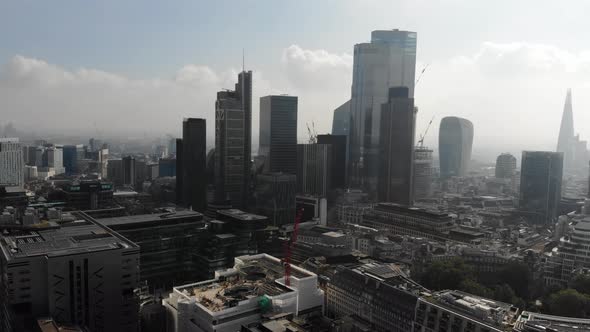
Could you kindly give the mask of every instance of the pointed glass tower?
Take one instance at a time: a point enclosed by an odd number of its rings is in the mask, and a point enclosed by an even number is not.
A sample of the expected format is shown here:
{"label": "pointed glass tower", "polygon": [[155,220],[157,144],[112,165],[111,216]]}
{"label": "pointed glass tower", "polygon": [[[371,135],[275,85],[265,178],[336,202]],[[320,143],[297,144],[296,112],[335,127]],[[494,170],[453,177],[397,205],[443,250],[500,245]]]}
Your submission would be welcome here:
{"label": "pointed glass tower", "polygon": [[564,170],[573,167],[574,151],[575,147],[574,140],[575,140],[574,133],[573,114],[572,105],[571,89],[568,89],[567,92],[561,123],[558,140],[557,148],[557,152],[561,152],[565,155],[563,156],[564,164]]}

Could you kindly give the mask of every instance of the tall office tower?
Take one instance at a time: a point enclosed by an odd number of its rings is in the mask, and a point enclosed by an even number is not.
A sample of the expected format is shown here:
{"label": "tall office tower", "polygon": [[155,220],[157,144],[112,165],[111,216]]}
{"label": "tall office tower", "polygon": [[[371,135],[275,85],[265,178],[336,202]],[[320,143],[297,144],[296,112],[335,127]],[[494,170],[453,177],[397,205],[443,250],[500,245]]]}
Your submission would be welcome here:
{"label": "tall office tower", "polygon": [[531,214],[538,223],[549,225],[554,223],[559,209],[559,203],[561,199],[561,191],[563,168],[563,153],[559,152],[529,151],[523,151],[521,165],[520,196],[520,209]]}
{"label": "tall office tower", "polygon": [[176,205],[184,205],[184,180],[185,182],[184,176],[183,163],[184,165],[183,150],[183,142],[181,138],[177,138],[175,146],[176,146],[176,189],[175,187],[176,193]]}
{"label": "tall office tower", "polygon": [[158,177],[175,177],[176,175],[176,159],[174,158],[161,158],[159,159],[158,168]]}
{"label": "tall office tower", "polygon": [[447,178],[453,176],[464,176],[467,174],[471,157],[474,131],[473,125],[469,120],[457,117],[446,117],[441,120],[439,132],[439,148],[440,174],[441,178]]}
{"label": "tall office tower", "polygon": [[416,110],[414,106],[414,99],[409,97],[409,89],[405,87],[395,87],[389,89],[389,102],[382,104],[380,124],[380,162],[378,182],[378,200],[385,202],[391,202],[406,205],[413,205],[413,180],[414,144]]}
{"label": "tall office tower", "polygon": [[215,127],[215,202],[223,202],[229,199],[233,207],[246,208],[249,195],[250,183],[251,143],[251,72],[242,72],[239,76],[239,80],[234,91],[221,91],[217,93],[215,120],[216,119]]}
{"label": "tall office tower", "polygon": [[31,166],[37,166],[36,158],[37,152],[37,146],[25,146],[23,152],[24,150],[24,157],[26,165]]}
{"label": "tall office tower", "polygon": [[557,152],[562,152],[564,160],[564,169],[569,170],[573,165],[575,148],[574,139],[574,128],[573,117],[572,102],[571,89],[568,89],[567,91],[565,103],[561,121],[557,147]]}
{"label": "tall office tower", "polygon": [[0,288],[3,292],[0,296],[0,331],[37,331],[36,323],[39,318],[52,317],[58,322],[78,325],[92,331],[136,331],[138,323],[138,299],[134,293],[134,289],[139,286],[139,262],[140,250],[139,246],[108,228],[88,219],[85,214],[80,213],[75,216],[78,221],[75,227],[61,226],[55,224],[50,227],[39,227],[33,232],[12,231],[7,233],[0,234]]}
{"label": "tall office tower", "polygon": [[168,144],[168,151],[169,155],[175,155],[177,151],[176,138],[169,137]]}
{"label": "tall office tower", "polygon": [[349,100],[334,110],[332,128],[332,135],[341,135],[348,136],[349,132],[350,118],[350,100]]}
{"label": "tall office tower", "polygon": [[422,146],[417,146],[414,151],[413,179],[414,197],[416,199],[426,198],[432,195],[432,175],[433,171],[432,164],[432,156],[433,150]]}
{"label": "tall office tower", "polygon": [[18,138],[0,138],[0,185],[6,185],[23,187],[24,183],[24,168],[23,149],[19,142]]}
{"label": "tall office tower", "polygon": [[332,147],[331,145],[323,144],[297,144],[297,192],[300,193],[323,197],[326,197],[328,192],[331,188]]}
{"label": "tall office tower", "polygon": [[191,207],[195,211],[202,212],[206,211],[207,201],[206,195],[207,191],[207,180],[204,175],[206,170],[206,123],[205,119],[193,118],[188,118],[183,121],[182,155],[181,159],[182,163],[182,204],[187,207]]}
{"label": "tall office tower", "polygon": [[297,142],[297,110],[298,100],[296,96],[278,95],[260,97],[260,106],[259,155],[264,156],[265,160],[264,170],[267,172],[282,172],[292,174],[296,174]]}
{"label": "tall office tower", "polygon": [[275,173],[262,174],[257,176],[256,194],[257,208],[257,213],[265,216],[269,218],[272,225],[277,226],[294,223],[296,202],[296,176],[293,174]]}
{"label": "tall office tower", "polygon": [[139,191],[143,191],[143,183],[148,180],[148,166],[145,160],[140,160],[136,159],[135,162],[135,167],[134,171],[135,179],[134,184],[135,190]]}
{"label": "tall office tower", "polygon": [[332,164],[330,169],[331,177],[331,188],[344,188],[346,185],[346,165],[347,143],[347,136],[343,135],[331,135],[317,135],[317,144],[327,144],[331,146],[331,154]]}
{"label": "tall office tower", "polygon": [[66,174],[69,175],[75,174],[77,172],[77,168],[78,152],[77,146],[73,145],[64,145],[63,148],[63,165],[65,169]]}
{"label": "tall office tower", "polygon": [[132,156],[127,156],[122,158],[122,179],[123,185],[134,187],[135,187],[136,181],[136,161],[134,157]]}
{"label": "tall office tower", "polygon": [[119,187],[124,185],[123,164],[123,159],[109,159],[107,163],[107,178],[116,186],[114,187]]}
{"label": "tall office tower", "polygon": [[515,175],[516,169],[516,165],[517,161],[515,157],[509,153],[503,153],[497,157],[495,171],[495,178],[504,178],[511,179]]}
{"label": "tall office tower", "polygon": [[417,36],[416,32],[402,31],[397,30],[379,30],[371,32],[371,42],[358,44],[354,48],[353,78],[350,105],[351,118],[349,140],[349,168],[348,175],[351,180],[351,185],[362,187],[374,197],[377,192],[377,186],[379,169],[381,105],[389,101],[389,88],[399,86],[409,87],[408,96],[413,99],[414,90]]}
{"label": "tall office tower", "polygon": [[65,173],[65,169],[63,165],[63,150],[62,146],[51,146],[46,149],[45,152],[47,155],[47,167],[54,169],[56,175]]}

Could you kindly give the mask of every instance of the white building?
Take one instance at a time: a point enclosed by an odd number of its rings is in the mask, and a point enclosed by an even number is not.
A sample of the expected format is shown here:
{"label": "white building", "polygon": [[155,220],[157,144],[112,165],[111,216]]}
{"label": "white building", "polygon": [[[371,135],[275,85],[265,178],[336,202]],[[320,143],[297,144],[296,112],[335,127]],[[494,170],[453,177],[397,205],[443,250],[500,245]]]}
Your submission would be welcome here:
{"label": "white building", "polygon": [[18,138],[0,138],[0,185],[9,185],[22,187],[24,184],[24,167],[23,150]]}
{"label": "white building", "polygon": [[295,266],[291,266],[290,286],[285,284],[284,266],[281,260],[266,254],[235,257],[235,267],[227,270],[217,271],[214,279],[206,281],[175,287],[169,297],[163,300],[168,316],[168,323],[167,332],[203,332],[232,332],[239,331],[242,325],[260,322],[264,313],[291,313],[297,316],[316,311],[323,311],[324,292],[318,286],[317,275],[301,268]]}

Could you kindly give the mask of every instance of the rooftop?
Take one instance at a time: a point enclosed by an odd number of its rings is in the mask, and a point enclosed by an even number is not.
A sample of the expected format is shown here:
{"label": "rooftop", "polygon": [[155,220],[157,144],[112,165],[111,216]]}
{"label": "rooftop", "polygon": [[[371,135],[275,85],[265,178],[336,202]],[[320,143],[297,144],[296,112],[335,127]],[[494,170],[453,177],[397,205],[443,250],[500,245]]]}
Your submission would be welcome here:
{"label": "rooftop", "polygon": [[201,213],[189,210],[182,210],[174,212],[166,213],[150,214],[146,214],[120,217],[106,218],[99,219],[100,223],[107,226],[120,225],[129,225],[147,223],[155,222],[160,223],[175,223],[178,219],[195,218],[199,221],[202,221],[203,216]]}
{"label": "rooftop", "polygon": [[0,235],[0,246],[3,253],[8,260],[27,257],[42,256],[58,256],[125,248],[138,248],[135,244],[107,228],[88,220],[80,219],[60,226],[54,223],[49,223],[46,228],[41,224],[38,230],[17,230],[12,232],[7,235]]}
{"label": "rooftop", "polygon": [[259,220],[265,220],[268,218],[267,217],[246,212],[243,211],[238,209],[225,209],[223,210],[218,210],[217,213],[222,215],[225,216],[244,221]]}

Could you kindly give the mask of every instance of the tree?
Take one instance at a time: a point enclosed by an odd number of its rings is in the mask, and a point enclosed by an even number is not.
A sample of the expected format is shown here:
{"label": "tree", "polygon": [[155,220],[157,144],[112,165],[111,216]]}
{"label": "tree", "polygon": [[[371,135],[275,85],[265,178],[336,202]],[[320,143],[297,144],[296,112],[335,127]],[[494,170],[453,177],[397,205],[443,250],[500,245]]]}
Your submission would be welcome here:
{"label": "tree", "polygon": [[549,296],[547,306],[550,314],[562,316],[586,318],[590,303],[589,298],[585,295],[580,293],[574,289],[565,289],[553,294]]}
{"label": "tree", "polygon": [[590,276],[579,274],[573,279],[571,283],[571,287],[581,293],[588,295],[590,295]]}
{"label": "tree", "polygon": [[503,283],[509,285],[517,296],[525,299],[529,299],[529,287],[531,280],[531,272],[528,266],[521,262],[511,262],[498,271],[498,283]]}
{"label": "tree", "polygon": [[466,265],[461,259],[457,258],[446,261],[438,261],[434,262],[429,266],[427,267],[422,275],[421,284],[426,287],[433,290],[452,289],[459,289],[462,282],[467,279],[473,279],[473,272],[471,268]]}
{"label": "tree", "polygon": [[493,297],[493,291],[490,289],[482,285],[471,279],[465,279],[459,286],[460,290],[465,292],[483,297],[489,298]]}

